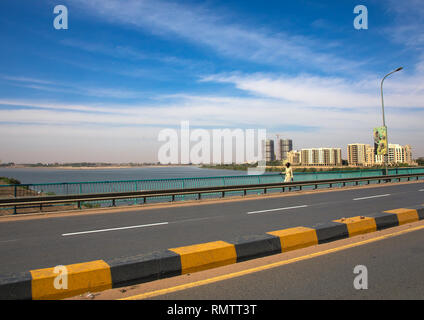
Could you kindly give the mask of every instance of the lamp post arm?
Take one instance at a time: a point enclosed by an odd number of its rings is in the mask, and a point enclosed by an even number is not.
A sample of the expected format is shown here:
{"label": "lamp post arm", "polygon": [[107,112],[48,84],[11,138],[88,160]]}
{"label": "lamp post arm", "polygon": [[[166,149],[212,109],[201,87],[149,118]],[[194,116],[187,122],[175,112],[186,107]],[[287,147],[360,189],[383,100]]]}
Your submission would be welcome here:
{"label": "lamp post arm", "polygon": [[384,77],[381,82],[381,94],[382,110],[383,122],[383,126],[386,126],[385,121],[384,103],[383,92],[383,83],[384,81],[387,77],[395,72],[397,72],[395,71],[397,70],[393,71],[384,76]]}

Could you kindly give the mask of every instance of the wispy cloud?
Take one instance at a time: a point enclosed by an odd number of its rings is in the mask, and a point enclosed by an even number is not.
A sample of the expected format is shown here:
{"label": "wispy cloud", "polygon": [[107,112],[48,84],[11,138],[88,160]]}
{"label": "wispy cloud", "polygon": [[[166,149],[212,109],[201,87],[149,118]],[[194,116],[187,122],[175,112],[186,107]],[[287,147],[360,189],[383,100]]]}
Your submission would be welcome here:
{"label": "wispy cloud", "polygon": [[138,91],[112,87],[92,87],[81,84],[75,84],[63,83],[55,81],[36,79],[27,77],[13,76],[2,76],[3,79],[9,81],[7,83],[15,86],[27,88],[41,91],[56,92],[67,93],[75,95],[107,98],[124,99],[133,99],[143,97],[143,93]]}
{"label": "wispy cloud", "polygon": [[54,83],[53,82],[45,80],[28,77],[15,76],[1,75],[0,74],[0,78],[4,79],[5,80],[21,83],[41,84],[45,84],[49,85]]}
{"label": "wispy cloud", "polygon": [[394,15],[395,19],[390,27],[385,28],[385,34],[391,39],[396,42],[404,45],[411,49],[423,50],[424,46],[424,2],[420,0],[405,0],[401,2],[394,0],[387,0],[387,11]]}
{"label": "wispy cloud", "polygon": [[[213,9],[208,9],[205,5],[189,6],[183,4],[158,0],[149,0],[141,1],[129,0],[123,5],[121,1],[113,0],[95,0],[91,1],[73,0],[71,2],[85,8],[88,13],[110,22],[142,29],[164,37],[172,38],[176,36],[198,46],[205,46],[217,53],[227,57],[241,59],[257,63],[277,65],[289,67],[291,63],[295,62],[310,68],[328,71],[350,71],[363,64],[363,62],[351,61],[332,54],[330,49],[326,52],[326,44],[306,36],[280,30],[276,31],[249,27],[241,23],[234,22],[234,16],[220,11],[219,16]],[[329,46],[334,49],[334,43]]]}
{"label": "wispy cloud", "polygon": [[[243,98],[208,96],[186,96],[178,98],[180,102],[159,107],[117,105],[113,108],[99,108],[89,105],[79,105],[60,106],[61,109],[53,108],[56,104],[32,103],[38,106],[29,106],[11,109],[0,107],[1,131],[7,139],[0,139],[0,146],[7,142],[19,147],[21,154],[27,154],[20,159],[34,159],[35,155],[31,144],[38,145],[41,138],[49,146],[44,155],[44,161],[54,161],[58,154],[73,160],[77,155],[82,159],[92,158],[94,150],[98,150],[98,160],[116,158],[134,161],[134,153],[130,150],[137,149],[138,144],[143,152],[155,155],[158,149],[157,134],[161,128],[179,128],[181,121],[189,120],[192,127],[211,128],[266,128],[268,133],[279,133],[286,137],[294,139],[296,149],[315,146],[329,146],[345,148],[347,143],[352,142],[372,143],[372,128],[381,123],[380,107],[347,110],[342,108],[329,110],[325,108],[303,107],[277,99],[257,98]],[[421,146],[422,120],[424,116],[424,109],[418,109],[413,113],[398,112],[388,109],[387,120],[389,124],[391,141],[403,144],[409,143],[413,146],[414,155],[424,152]],[[121,152],[117,158],[99,147],[110,145],[112,140],[119,145]],[[82,145],[90,152],[81,156]],[[23,132],[34,132],[22,140]],[[18,156],[11,150],[8,154],[14,159]],[[60,139],[74,143],[59,144]],[[75,150],[73,155],[69,155],[68,148]],[[137,152],[141,159],[146,159],[141,152]],[[299,130],[299,128],[311,128],[311,130]],[[8,106],[13,101],[4,101]]]}
{"label": "wispy cloud", "polygon": [[[294,103],[298,106],[325,107],[353,108],[364,107],[374,107],[380,104],[380,84],[381,78],[375,76],[359,81],[336,77],[327,77],[308,75],[289,76],[268,74],[217,74],[202,78],[202,81],[209,81],[234,84],[236,88],[249,93],[260,96],[273,98]],[[385,96],[387,106],[402,107],[409,107],[424,108],[424,77],[415,76],[415,75],[391,79],[385,87],[387,92]]]}
{"label": "wispy cloud", "polygon": [[[302,106],[297,103],[277,99],[262,97],[248,97],[244,98],[209,96],[192,96],[187,95],[178,97],[178,101],[158,106],[139,105],[129,106],[124,104],[101,107],[88,104],[76,105],[57,104],[53,103],[0,100],[0,104],[6,107],[13,105],[17,108],[0,108],[0,118],[5,122],[23,123],[78,124],[78,123],[123,126],[127,125],[144,126],[179,126],[181,120],[189,120],[196,126],[212,127],[271,128],[282,128],[294,125],[324,129],[328,127],[335,128],[371,128],[380,117],[380,109],[378,104],[372,107],[358,109],[354,108],[347,108],[342,106],[337,108]],[[391,124],[392,128],[404,126],[409,118],[408,130],[414,128],[421,131],[421,120],[417,118],[411,119],[410,114],[402,111],[396,113],[395,120]],[[414,108],[408,112],[416,109],[416,114],[422,114],[424,108]]]}
{"label": "wispy cloud", "polygon": [[[72,104],[38,101],[0,100],[0,136],[8,138],[0,140],[0,145],[5,147],[11,160],[18,159],[41,159],[39,161],[65,161],[91,159],[98,161],[134,161],[138,159],[147,160],[147,153],[152,156],[148,159],[153,161],[160,146],[157,142],[157,134],[161,128],[179,128],[181,121],[189,120],[192,127],[211,128],[266,128],[268,133],[278,133],[295,141],[295,147],[329,146],[345,148],[347,143],[355,142],[372,143],[372,128],[381,124],[380,104],[371,107],[349,108],[343,106],[335,108],[302,106],[297,102],[292,102],[278,98],[261,96],[241,97],[215,96],[217,95],[203,96],[182,94],[166,97],[171,103],[156,106],[142,105],[110,104],[103,106],[88,104]],[[422,154],[422,120],[424,116],[424,108],[414,108],[406,112],[401,109],[387,108],[386,118],[389,125],[391,142],[412,144],[414,155]],[[119,147],[119,155],[107,153],[107,147],[113,140]],[[4,144],[16,146],[12,150]],[[40,140],[44,141],[43,145],[39,145]],[[139,147],[140,151],[134,152]]]}

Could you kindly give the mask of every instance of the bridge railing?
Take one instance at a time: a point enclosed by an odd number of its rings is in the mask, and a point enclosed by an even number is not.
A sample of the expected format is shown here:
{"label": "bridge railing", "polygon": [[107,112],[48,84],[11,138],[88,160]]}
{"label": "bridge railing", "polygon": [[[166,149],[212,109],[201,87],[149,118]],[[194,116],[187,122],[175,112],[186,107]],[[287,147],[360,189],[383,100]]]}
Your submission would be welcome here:
{"label": "bridge railing", "polygon": [[[298,190],[325,188],[344,187],[347,185],[359,185],[385,182],[419,180],[424,178],[424,172],[422,173],[396,174],[387,176],[377,175],[362,177],[299,181],[288,183],[280,182],[275,182],[261,183],[260,179],[256,184],[250,183],[236,185],[202,186],[190,187],[179,185],[173,188],[154,190],[125,191],[117,192],[113,191],[104,193],[94,193],[59,195],[33,195],[0,199],[0,208],[4,208],[13,209],[13,213],[17,213],[18,208],[22,209],[37,208],[41,211],[48,206],[56,206],[57,209],[72,209],[90,205],[95,204],[99,206],[105,206],[106,202],[110,206],[114,206],[122,204],[132,204],[152,202],[157,202],[198,199],[210,197],[221,197],[239,195],[246,195],[254,193],[282,192]],[[269,175],[275,178],[279,175]],[[266,176],[256,176],[262,178]]]}
{"label": "bridge railing", "polygon": [[[257,184],[278,183],[284,181],[284,175],[276,173],[269,173],[262,175],[248,175],[226,176],[159,179],[108,181],[72,182],[11,185],[0,185],[0,198],[22,197],[35,196],[58,195],[91,194],[114,192],[127,192],[145,190],[187,189],[205,187],[214,187],[236,185],[250,185]],[[384,173],[382,169],[367,169],[363,170],[320,172],[295,172],[294,177],[294,181],[306,181],[332,179],[352,178],[368,176],[382,176]],[[389,169],[389,175],[399,174],[424,173],[424,167],[415,167],[413,168],[397,168]]]}

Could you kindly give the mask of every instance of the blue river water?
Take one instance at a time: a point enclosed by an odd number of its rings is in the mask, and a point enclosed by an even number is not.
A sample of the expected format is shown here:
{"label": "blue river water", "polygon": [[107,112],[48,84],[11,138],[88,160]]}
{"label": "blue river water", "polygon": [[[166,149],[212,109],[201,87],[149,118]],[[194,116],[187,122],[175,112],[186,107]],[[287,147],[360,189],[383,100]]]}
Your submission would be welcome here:
{"label": "blue river water", "polygon": [[5,177],[17,179],[24,184],[52,183],[75,182],[102,181],[142,180],[149,179],[193,178],[197,177],[222,176],[231,176],[246,175],[246,171],[208,169],[204,169],[194,166],[177,166],[175,167],[142,167],[128,168],[106,169],[67,169],[45,168],[0,168],[0,177]]}

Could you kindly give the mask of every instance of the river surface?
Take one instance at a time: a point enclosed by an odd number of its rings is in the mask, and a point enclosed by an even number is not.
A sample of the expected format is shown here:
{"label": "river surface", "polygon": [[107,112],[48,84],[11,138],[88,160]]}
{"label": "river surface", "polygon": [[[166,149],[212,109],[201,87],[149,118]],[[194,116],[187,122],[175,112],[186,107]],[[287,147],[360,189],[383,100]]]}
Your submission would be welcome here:
{"label": "river surface", "polygon": [[45,168],[0,168],[0,177],[5,177],[17,179],[23,184],[44,183],[80,182],[97,181],[109,181],[132,180],[157,179],[178,178],[203,177],[232,176],[246,175],[247,171],[241,171],[209,169],[204,169],[193,166],[182,166],[180,167],[147,167],[103,169],[67,169]]}

